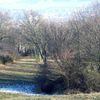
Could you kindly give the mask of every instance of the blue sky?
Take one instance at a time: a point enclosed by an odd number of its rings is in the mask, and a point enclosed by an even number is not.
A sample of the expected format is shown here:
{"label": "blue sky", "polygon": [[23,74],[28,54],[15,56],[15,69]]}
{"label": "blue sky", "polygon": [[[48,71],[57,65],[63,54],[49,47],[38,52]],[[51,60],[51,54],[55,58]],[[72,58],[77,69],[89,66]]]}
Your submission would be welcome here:
{"label": "blue sky", "polygon": [[45,17],[48,16],[57,16],[67,14],[65,13],[69,14],[74,11],[79,10],[87,6],[96,0],[0,0],[0,9],[7,9],[14,10],[12,9],[16,10],[25,9],[30,10],[28,9],[33,9],[33,10],[41,12]]}

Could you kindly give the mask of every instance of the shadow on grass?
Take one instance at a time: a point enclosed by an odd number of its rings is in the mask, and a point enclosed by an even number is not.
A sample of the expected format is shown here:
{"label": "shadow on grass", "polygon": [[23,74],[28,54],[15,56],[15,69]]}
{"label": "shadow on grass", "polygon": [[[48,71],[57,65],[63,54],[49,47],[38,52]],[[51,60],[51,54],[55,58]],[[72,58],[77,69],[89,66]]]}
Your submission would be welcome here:
{"label": "shadow on grass", "polygon": [[40,64],[40,66],[41,74],[36,76],[34,79],[35,80],[36,80],[40,93],[41,92],[45,94],[62,94],[65,89],[65,84],[63,78],[58,75],[58,76],[53,74],[52,71],[49,70],[50,65],[48,65],[48,67],[46,67],[42,64]]}

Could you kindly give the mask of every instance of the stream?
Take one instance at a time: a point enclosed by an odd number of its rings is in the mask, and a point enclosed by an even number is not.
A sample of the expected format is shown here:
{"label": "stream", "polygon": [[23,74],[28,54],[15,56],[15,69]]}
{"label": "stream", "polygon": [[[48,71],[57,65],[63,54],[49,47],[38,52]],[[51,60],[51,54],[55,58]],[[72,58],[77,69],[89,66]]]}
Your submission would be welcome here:
{"label": "stream", "polygon": [[34,83],[28,82],[13,82],[9,83],[7,82],[5,83],[0,83],[0,92],[6,92],[11,93],[15,93],[28,94],[38,94],[36,90],[36,85],[32,84]]}

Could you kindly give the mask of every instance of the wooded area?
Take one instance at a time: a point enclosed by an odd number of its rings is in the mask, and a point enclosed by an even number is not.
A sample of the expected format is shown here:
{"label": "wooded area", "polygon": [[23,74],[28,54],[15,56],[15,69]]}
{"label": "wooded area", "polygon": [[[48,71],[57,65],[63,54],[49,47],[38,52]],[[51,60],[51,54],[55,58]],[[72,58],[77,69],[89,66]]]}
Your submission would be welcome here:
{"label": "wooded area", "polygon": [[83,92],[100,91],[100,3],[96,3],[92,5],[92,6],[82,10],[83,11],[76,12],[68,19],[66,18],[62,21],[55,21],[47,19],[45,19],[39,14],[33,11],[27,11],[23,12],[22,19],[16,20],[13,19],[9,12],[1,11],[0,14],[0,59],[1,63],[5,64],[7,62],[11,62],[15,59],[17,59],[21,56],[29,56],[41,58],[43,61],[43,65],[45,74],[48,73],[48,68],[51,67],[49,60],[52,60],[58,65],[52,64],[52,68],[53,67],[60,70],[56,73],[60,76],[54,80],[49,79],[49,76],[48,79],[50,81],[45,81],[44,85],[42,87],[42,91],[47,91],[43,88],[50,88],[51,84],[53,90],[53,86],[56,88],[55,85],[58,82],[62,82],[63,84],[62,85],[57,87],[58,88],[62,88],[65,90],[59,90],[63,92],[68,92],[72,91],[73,92],[78,91]]}

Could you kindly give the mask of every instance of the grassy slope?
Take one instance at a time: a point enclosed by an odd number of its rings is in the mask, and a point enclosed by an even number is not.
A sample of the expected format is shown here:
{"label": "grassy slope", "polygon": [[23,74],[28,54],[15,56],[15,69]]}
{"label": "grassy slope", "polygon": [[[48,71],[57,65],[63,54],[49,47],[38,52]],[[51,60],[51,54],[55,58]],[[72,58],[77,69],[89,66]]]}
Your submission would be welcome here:
{"label": "grassy slope", "polygon": [[[12,64],[2,65],[0,63],[0,82],[4,81],[5,83],[5,80],[11,81],[12,80],[32,81],[32,80],[34,77],[35,76],[38,74],[36,73],[41,74],[39,71],[39,67],[35,62],[33,59],[22,59],[18,61],[16,61]],[[71,95],[66,95],[60,96],[62,95],[56,96],[30,96],[18,94],[2,93],[0,93],[0,100],[100,100],[100,93],[83,94]]]}
{"label": "grassy slope", "polygon": [[[29,59],[31,60],[27,59],[23,60],[25,59],[20,59],[22,60],[16,61],[12,64],[10,64],[4,65],[0,64],[0,82],[4,80],[20,80],[24,81],[22,80],[27,81],[33,81],[34,75],[35,77],[38,73],[39,75],[39,66],[35,63],[34,59],[32,63],[32,59]],[[28,60],[29,60],[30,61],[26,61]]]}

